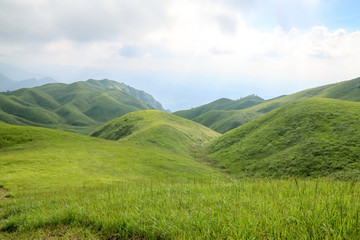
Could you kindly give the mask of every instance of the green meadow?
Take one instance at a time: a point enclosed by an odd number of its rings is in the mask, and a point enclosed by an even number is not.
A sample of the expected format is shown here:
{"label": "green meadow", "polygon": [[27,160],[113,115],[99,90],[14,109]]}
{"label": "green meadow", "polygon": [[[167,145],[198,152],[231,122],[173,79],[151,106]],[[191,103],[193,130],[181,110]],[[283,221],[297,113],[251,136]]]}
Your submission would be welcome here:
{"label": "green meadow", "polygon": [[179,183],[169,181],[143,182],[120,182],[104,185],[63,188],[55,188],[44,191],[32,191],[2,203],[5,211],[2,229],[5,239],[49,238],[50,237],[68,239],[64,234],[64,228],[70,239],[119,239],[358,239],[360,235],[359,222],[359,183],[351,182],[330,181],[325,179],[315,180],[265,180],[218,180],[209,177],[208,179],[183,181]]}
{"label": "green meadow", "polygon": [[[0,122],[0,239],[224,239],[360,239],[360,181],[360,140],[359,135],[360,115],[356,83],[359,79],[309,90],[268,101],[253,96],[235,101],[222,99],[205,107],[186,112],[196,118],[207,116],[216,123],[228,125],[222,120],[223,112],[248,111],[241,126],[222,134],[193,121],[171,114],[156,110],[149,110],[124,113],[113,120],[114,115],[102,115],[101,102],[125,93],[113,92],[113,88],[121,87],[109,81],[100,83],[92,81],[71,86],[85,92],[89,101],[79,105],[80,95],[72,96],[64,95],[63,104],[68,96],[71,101],[63,105],[58,105],[61,93],[53,102],[45,100],[35,103],[44,107],[40,115],[36,115],[36,109],[31,101],[34,92],[24,90],[25,95],[2,97],[4,106],[18,106],[24,118],[10,114],[14,109],[8,107],[3,119],[15,119],[23,125],[31,118],[35,122],[49,120],[48,127],[55,128],[55,123],[63,124],[73,118],[60,118],[56,109],[77,108],[69,115],[78,114],[91,118],[96,124],[83,125],[89,135],[48,128],[29,126],[18,126]],[[25,118],[26,112],[19,107],[27,98],[29,102],[25,107],[31,114]],[[92,96],[98,96],[94,104],[88,105]],[[63,129],[72,128],[80,130],[67,122]],[[37,92],[36,99],[49,96]],[[50,85],[45,85],[43,90],[50,89],[58,94]],[[107,95],[100,94],[106,83]],[[113,119],[100,126],[106,117]],[[98,112],[93,114],[84,105]],[[130,100],[135,100],[129,95],[123,95]]]}
{"label": "green meadow", "polygon": [[[286,180],[259,178],[236,179],[215,168],[208,166],[204,146],[192,144],[199,141],[197,134],[187,135],[191,141],[183,144],[193,151],[183,155],[177,153],[179,149],[174,149],[155,141],[149,142],[147,131],[163,125],[172,125],[184,121],[188,126],[182,131],[176,131],[186,134],[189,129],[197,124],[165,113],[151,111],[132,114],[113,121],[111,125],[133,118],[137,118],[134,134],[138,134],[139,142],[134,142],[130,135],[117,141],[113,141],[43,128],[14,126],[6,124],[0,124],[1,147],[0,152],[0,178],[3,196],[1,202],[1,236],[5,239],[356,239],[360,237],[359,218],[360,205],[357,200],[359,196],[360,184],[355,181],[338,181],[327,178],[311,179],[290,178]],[[199,130],[210,139],[216,139],[217,134],[206,128]],[[167,132],[159,131],[157,138],[167,137]],[[154,116],[168,120],[154,120]],[[106,125],[98,131],[107,129]]]}

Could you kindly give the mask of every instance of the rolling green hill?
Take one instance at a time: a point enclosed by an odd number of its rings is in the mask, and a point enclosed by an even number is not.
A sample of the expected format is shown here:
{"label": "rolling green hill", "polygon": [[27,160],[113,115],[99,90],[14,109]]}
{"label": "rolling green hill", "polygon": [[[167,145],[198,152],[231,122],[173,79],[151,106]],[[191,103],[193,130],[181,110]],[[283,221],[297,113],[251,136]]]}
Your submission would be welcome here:
{"label": "rolling green hill", "polygon": [[216,167],[225,167],[233,174],[239,176],[324,176],[351,178],[359,176],[359,103],[326,99],[309,99],[288,104],[265,115],[216,139],[219,134],[196,123],[161,111],[149,110],[129,113],[99,128],[93,135],[114,140],[109,140],[46,128],[10,125],[0,122],[0,239],[11,239],[308,239],[358,239],[360,235],[357,218],[360,206],[358,199],[360,184],[354,181],[335,181],[323,179],[236,179],[225,176],[207,165],[198,162],[193,151],[207,141],[215,138],[209,147]]}
{"label": "rolling green hill", "polygon": [[192,120],[193,120],[205,113],[206,113],[213,110],[237,110],[247,108],[261,103],[265,101],[261,98],[255,95],[249,95],[249,96],[236,100],[226,99],[228,98],[223,98],[219,99],[207,104],[188,110],[184,110],[175,112],[174,114],[178,116]]}
{"label": "rolling green hill", "polygon": [[110,120],[130,112],[155,108],[162,108],[161,104],[154,100],[152,96],[142,91],[137,90],[124,84],[109,80],[89,80],[84,82],[78,82],[70,84],[57,83],[45,85],[29,89],[22,89],[15,91],[0,94],[0,121],[12,124],[38,126],[54,128],[84,133],[88,133],[97,127]]}
{"label": "rolling green hill", "polygon": [[320,98],[312,98],[288,104],[244,125],[226,133],[208,146],[214,166],[227,169],[232,174],[239,176],[267,176],[280,178],[292,176],[307,177],[331,176],[341,178],[359,178],[360,170],[360,117],[360,103],[339,100]]}
{"label": "rolling green hill", "polygon": [[156,110],[147,110],[145,111],[141,111],[129,113],[106,124],[95,131],[91,136],[112,140],[119,140],[122,142],[131,142],[141,146],[146,146],[150,145],[165,149],[178,154],[187,156],[191,156],[192,151],[198,146],[202,146],[209,141],[220,135],[212,130],[197,123],[171,114]]}
{"label": "rolling green hill", "polygon": [[38,127],[18,126],[0,123],[0,183],[18,193],[20,186],[23,191],[27,189],[75,186],[90,185],[104,183],[111,183],[116,181],[151,180],[177,179],[182,180],[205,177],[211,174],[218,175],[214,170],[187,157],[147,144],[138,145],[128,141],[111,141],[58,130]]}
{"label": "rolling green hill", "polygon": [[[219,111],[210,111],[197,115],[189,115],[187,114],[195,111],[193,110],[180,111],[184,118],[188,118],[204,125],[218,132],[223,133],[242,125],[266,113],[286,104],[299,100],[314,97],[328,98],[352,101],[360,101],[360,78],[350,80],[305,90],[300,92],[285,96],[283,96],[273,99],[242,109],[235,111],[230,111],[225,107]],[[206,105],[194,108],[195,109],[203,109]],[[174,114],[180,113],[178,112]]]}
{"label": "rolling green hill", "polygon": [[[24,239],[259,239],[358,239],[360,235],[357,218],[360,206],[358,199],[360,184],[353,181],[332,181],[328,179],[305,180],[231,179],[196,161],[192,158],[176,154],[168,149],[155,146],[144,132],[155,127],[150,115],[170,126],[177,128],[176,124],[184,125],[175,117],[155,111],[144,111],[145,120],[134,120],[127,116],[137,128],[120,141],[111,141],[57,130],[0,123],[0,238],[5,240]],[[315,127],[320,129],[335,126],[341,132],[353,120],[352,115],[339,116],[336,110],[338,102],[334,100],[332,105],[319,104],[325,108],[332,107],[326,112],[327,119],[348,120]],[[190,122],[179,133],[185,133],[190,129],[198,125]],[[356,148],[353,143],[350,138],[346,147]],[[358,108],[358,104],[350,103],[351,109]],[[322,108],[316,119],[324,116]],[[125,139],[132,136],[138,143]],[[296,106],[291,106],[299,111],[303,110]],[[154,139],[165,136],[153,135]]]}

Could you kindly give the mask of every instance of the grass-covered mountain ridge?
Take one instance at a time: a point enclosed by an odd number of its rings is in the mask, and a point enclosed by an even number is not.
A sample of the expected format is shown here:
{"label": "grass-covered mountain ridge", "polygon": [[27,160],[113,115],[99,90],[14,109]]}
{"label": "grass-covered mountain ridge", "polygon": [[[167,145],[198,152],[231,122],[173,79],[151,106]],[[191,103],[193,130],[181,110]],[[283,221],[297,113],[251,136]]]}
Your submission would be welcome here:
{"label": "grass-covered mountain ridge", "polygon": [[[221,108],[211,107],[212,106],[217,106],[219,102],[223,103],[223,100],[221,99],[205,105],[192,109],[175,112],[175,114],[192,120],[202,124],[218,132],[223,133],[249,122],[277,108],[289,103],[304,99],[315,97],[336,99],[360,102],[360,77],[352,80],[339,82],[338,83],[326,85],[302,91],[289,95],[279,97],[265,101],[256,101],[257,104],[249,105],[241,109],[237,109],[226,106]],[[228,106],[232,106],[231,102]]]}
{"label": "grass-covered mountain ridge", "polygon": [[76,82],[71,84],[57,83],[48,84],[38,87],[21,89],[0,94],[0,121],[12,124],[38,126],[88,133],[110,120],[130,112],[149,109],[156,109],[163,110],[163,106],[151,96],[143,91],[138,90],[122,83],[110,80],[95,80],[91,79],[87,81]]}
{"label": "grass-covered mountain ridge", "polygon": [[333,99],[319,98],[311,98],[290,103],[266,114],[259,118],[226,133],[214,141],[207,147],[214,166],[227,169],[229,173],[239,176],[254,176],[283,178],[292,176],[305,177],[319,177],[330,176],[336,178],[359,179],[360,173],[360,103]]}

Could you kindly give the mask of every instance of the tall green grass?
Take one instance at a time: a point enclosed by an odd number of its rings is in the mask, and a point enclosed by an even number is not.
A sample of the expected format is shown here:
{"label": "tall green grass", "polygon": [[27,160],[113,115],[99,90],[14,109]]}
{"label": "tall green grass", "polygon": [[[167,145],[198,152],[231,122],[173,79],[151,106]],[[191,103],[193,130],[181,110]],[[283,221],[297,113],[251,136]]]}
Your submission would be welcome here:
{"label": "tall green grass", "polygon": [[359,216],[360,207],[359,198],[360,183],[354,182],[346,182],[323,180],[240,180],[218,181],[211,178],[184,183],[154,182],[132,183],[115,183],[111,185],[101,185],[94,187],[59,189],[48,192],[33,192],[16,199],[6,202],[5,224],[2,229],[9,236],[21,236],[27,232],[36,231],[40,228],[53,228],[57,226],[66,226],[70,228],[81,228],[85,231],[98,232],[100,237],[106,239],[228,239],[360,239]]}

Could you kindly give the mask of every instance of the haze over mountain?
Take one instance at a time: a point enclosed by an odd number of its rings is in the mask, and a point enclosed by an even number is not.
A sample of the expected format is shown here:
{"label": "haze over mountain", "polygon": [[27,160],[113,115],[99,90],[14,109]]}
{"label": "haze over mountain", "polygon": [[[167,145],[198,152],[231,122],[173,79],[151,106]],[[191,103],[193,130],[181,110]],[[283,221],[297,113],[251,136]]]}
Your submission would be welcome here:
{"label": "haze over mountain", "polygon": [[15,81],[11,79],[3,74],[0,73],[0,92],[3,92],[16,90],[22,88],[30,88],[50,83],[55,83],[58,82],[49,77],[39,78],[31,78],[19,81]]}
{"label": "haze over mountain", "polygon": [[83,82],[78,82],[71,84],[56,83],[28,89],[22,89],[6,93],[0,94],[0,120],[7,123],[23,125],[43,126],[87,133],[102,124],[110,120],[123,115],[129,112],[148,109],[163,109],[160,103],[155,100],[152,96],[142,91],[137,90],[124,84],[109,80],[90,80]]}

